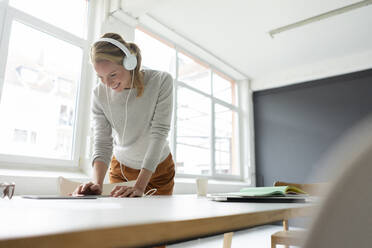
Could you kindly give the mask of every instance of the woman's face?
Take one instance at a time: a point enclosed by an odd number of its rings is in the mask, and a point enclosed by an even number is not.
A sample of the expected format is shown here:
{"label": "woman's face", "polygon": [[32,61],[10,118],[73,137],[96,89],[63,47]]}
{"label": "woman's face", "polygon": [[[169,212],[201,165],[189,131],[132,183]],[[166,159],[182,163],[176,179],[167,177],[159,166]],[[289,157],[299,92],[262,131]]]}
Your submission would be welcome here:
{"label": "woman's face", "polygon": [[123,66],[119,65],[107,60],[103,60],[94,64],[95,71],[97,72],[97,76],[100,78],[102,83],[109,87],[113,90],[117,92],[121,92],[122,91],[126,88],[130,88],[131,84],[131,76],[130,71],[126,70]]}

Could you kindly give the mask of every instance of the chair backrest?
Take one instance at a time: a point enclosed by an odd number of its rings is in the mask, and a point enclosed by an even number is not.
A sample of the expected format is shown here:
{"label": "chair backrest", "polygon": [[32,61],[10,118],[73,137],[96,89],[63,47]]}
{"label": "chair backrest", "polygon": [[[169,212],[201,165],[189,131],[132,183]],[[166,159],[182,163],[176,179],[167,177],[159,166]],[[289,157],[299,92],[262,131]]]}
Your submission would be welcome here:
{"label": "chair backrest", "polygon": [[[58,183],[59,195],[64,196],[66,196],[73,192],[81,183],[82,182],[73,181],[65,178],[61,176],[61,177],[58,178]],[[103,190],[102,194],[105,195],[109,195],[111,191],[114,187],[118,185],[125,186],[134,186],[135,182],[136,181],[131,181],[127,182],[110,184],[104,184],[103,186]]]}
{"label": "chair backrest", "polygon": [[325,198],[316,217],[315,217],[309,233],[305,241],[305,248],[321,248],[325,247],[330,248],[347,248],[354,247],[363,248],[372,247],[372,121],[369,121],[367,126],[363,126],[352,135],[342,141],[342,145],[338,147],[338,152],[332,154],[331,162],[338,164],[341,171],[332,184],[332,186]]}
{"label": "chair backrest", "polygon": [[58,185],[59,195],[64,196],[66,196],[73,192],[81,183],[80,182],[76,182],[71,180],[69,180],[61,176],[58,179]]}
{"label": "chair backrest", "polygon": [[324,195],[326,190],[325,190],[329,185],[329,183],[314,183],[304,184],[289,182],[280,181],[276,181],[275,183],[274,181],[274,186],[294,186],[308,193],[309,195],[313,196],[317,196]]}

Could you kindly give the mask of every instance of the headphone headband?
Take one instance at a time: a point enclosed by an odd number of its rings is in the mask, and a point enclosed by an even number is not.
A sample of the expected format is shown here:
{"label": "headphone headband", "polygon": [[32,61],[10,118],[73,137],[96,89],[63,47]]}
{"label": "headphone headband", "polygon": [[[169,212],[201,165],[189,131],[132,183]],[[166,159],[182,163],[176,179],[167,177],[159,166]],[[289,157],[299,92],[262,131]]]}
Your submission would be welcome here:
{"label": "headphone headband", "polygon": [[97,41],[98,42],[103,41],[108,42],[114,45],[124,52],[125,56],[126,55],[123,60],[123,64],[124,68],[128,70],[132,70],[136,68],[137,64],[137,60],[136,56],[132,54],[126,46],[120,42],[114,39],[110,38],[102,38]]}

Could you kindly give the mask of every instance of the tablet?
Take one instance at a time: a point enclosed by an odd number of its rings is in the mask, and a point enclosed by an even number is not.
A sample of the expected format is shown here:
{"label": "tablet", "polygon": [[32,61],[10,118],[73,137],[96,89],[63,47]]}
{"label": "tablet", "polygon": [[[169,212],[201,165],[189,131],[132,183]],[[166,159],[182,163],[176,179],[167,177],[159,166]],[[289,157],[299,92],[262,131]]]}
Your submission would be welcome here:
{"label": "tablet", "polygon": [[50,195],[23,195],[22,198],[29,199],[69,199],[73,200],[86,199],[95,199],[107,197],[112,197],[109,195],[92,195],[74,196],[68,196]]}

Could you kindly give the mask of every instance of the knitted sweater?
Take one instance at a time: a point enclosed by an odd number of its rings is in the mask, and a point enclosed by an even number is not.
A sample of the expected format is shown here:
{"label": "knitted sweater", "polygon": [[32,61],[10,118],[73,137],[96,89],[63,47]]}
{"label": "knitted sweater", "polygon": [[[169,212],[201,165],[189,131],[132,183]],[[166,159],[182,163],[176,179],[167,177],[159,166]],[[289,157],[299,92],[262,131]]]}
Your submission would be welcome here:
{"label": "knitted sweater", "polygon": [[[144,70],[144,91],[142,97],[137,97],[137,91],[135,88],[131,90],[127,89],[120,92],[115,92],[101,83],[95,87],[92,105],[94,144],[93,150],[92,163],[97,160],[109,165],[113,154],[119,162],[129,167],[136,169],[146,168],[154,173],[157,165],[161,162],[169,155],[170,151],[169,145],[167,140],[172,116],[173,94],[173,79],[169,73],[152,70]],[[123,134],[125,123],[125,107],[127,100],[129,96],[127,110],[127,123],[124,138]]]}

